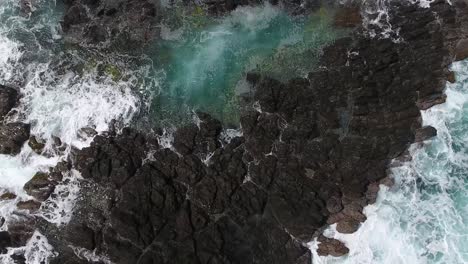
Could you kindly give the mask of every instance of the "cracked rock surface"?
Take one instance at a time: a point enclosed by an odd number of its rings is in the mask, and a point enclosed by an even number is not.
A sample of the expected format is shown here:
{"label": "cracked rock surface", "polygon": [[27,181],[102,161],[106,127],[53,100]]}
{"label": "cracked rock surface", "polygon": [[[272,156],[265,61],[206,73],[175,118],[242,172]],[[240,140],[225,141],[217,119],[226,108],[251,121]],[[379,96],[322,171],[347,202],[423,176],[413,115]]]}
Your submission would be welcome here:
{"label": "cracked rock surface", "polygon": [[159,145],[160,134],[148,134],[127,128],[117,135],[97,135],[91,146],[74,152],[70,164],[83,175],[80,197],[74,215],[69,225],[58,227],[38,218],[36,225],[60,254],[51,263],[92,263],[72,249],[79,248],[107,257],[114,263],[243,263],[300,264],[311,263],[311,254],[305,244],[317,236],[322,243],[319,254],[343,255],[349,252],[342,243],[319,235],[326,225],[336,223],[340,232],[353,233],[366,218],[362,211],[363,207],[375,200],[378,184],[385,180],[391,159],[404,157],[410,144],[430,138],[437,132],[429,127],[422,128],[420,110],[445,101],[443,90],[449,73],[447,66],[452,62],[458,41],[465,37],[467,7],[463,1],[455,1],[453,6],[436,0],[428,10],[404,3],[392,3],[392,26],[399,28],[402,41],[394,42],[389,39],[371,39],[357,31],[350,37],[340,39],[323,51],[320,70],[310,73],[307,78],[297,78],[285,83],[253,73],[248,74],[247,79],[252,85],[252,97],[246,99],[260,106],[246,111],[241,116],[242,135],[227,141],[222,139],[223,128],[220,122],[203,113],[197,113],[200,123],[179,128],[174,134],[173,149],[168,149]]}

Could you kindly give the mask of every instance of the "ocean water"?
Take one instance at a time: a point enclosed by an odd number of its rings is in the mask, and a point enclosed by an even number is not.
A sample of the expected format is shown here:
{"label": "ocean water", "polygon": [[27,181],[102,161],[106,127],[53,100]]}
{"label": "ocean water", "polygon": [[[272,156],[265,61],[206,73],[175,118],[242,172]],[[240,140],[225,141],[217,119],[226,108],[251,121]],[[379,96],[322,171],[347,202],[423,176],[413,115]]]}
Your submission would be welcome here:
{"label": "ocean water", "polygon": [[336,30],[331,27],[332,10],[324,8],[309,16],[300,16],[292,17],[282,10],[269,4],[253,7],[241,7],[221,18],[213,18],[200,9],[180,14],[177,9],[169,13],[160,26],[163,38],[148,49],[148,54],[163,74],[158,93],[153,99],[151,116],[158,122],[168,119],[171,123],[176,116],[182,119],[190,116],[190,111],[197,110],[208,112],[230,125],[236,126],[238,122],[239,95],[251,91],[243,78],[248,71],[260,72],[287,81],[290,77],[305,76],[316,63],[322,47],[345,33],[343,30]]}
{"label": "ocean water", "polygon": [[453,63],[452,69],[456,72],[457,80],[455,84],[446,84],[447,102],[422,112],[424,125],[431,125],[438,130],[438,136],[422,145],[414,145],[411,150],[413,160],[401,167],[395,168],[390,172],[396,183],[392,188],[382,186],[377,202],[364,208],[367,220],[355,234],[346,235],[337,233],[334,226],[326,230],[326,235],[343,241],[350,249],[349,256],[338,258],[316,256],[316,242],[310,244],[315,256],[313,264],[371,264],[375,263],[388,264],[418,264],[433,263],[456,264],[468,263],[468,61]]}

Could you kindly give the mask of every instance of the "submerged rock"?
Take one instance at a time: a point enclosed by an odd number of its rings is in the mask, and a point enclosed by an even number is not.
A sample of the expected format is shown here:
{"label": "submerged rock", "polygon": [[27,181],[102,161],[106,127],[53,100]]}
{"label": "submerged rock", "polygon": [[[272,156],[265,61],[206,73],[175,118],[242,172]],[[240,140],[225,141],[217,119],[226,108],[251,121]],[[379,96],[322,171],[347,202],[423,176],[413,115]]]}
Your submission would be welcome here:
{"label": "submerged rock", "polygon": [[14,155],[19,153],[24,143],[29,139],[30,133],[30,125],[22,123],[8,123],[6,124],[0,125],[0,154],[10,154]]}

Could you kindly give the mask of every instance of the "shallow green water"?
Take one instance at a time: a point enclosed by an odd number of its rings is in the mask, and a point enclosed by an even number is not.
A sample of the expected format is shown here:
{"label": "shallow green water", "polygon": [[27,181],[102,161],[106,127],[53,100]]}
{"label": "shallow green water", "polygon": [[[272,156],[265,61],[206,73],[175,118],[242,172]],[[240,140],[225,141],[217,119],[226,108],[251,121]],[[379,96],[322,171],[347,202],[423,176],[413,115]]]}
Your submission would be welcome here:
{"label": "shallow green water", "polygon": [[343,33],[331,28],[332,11],[323,9],[311,15],[293,17],[276,7],[264,6],[239,8],[224,17],[210,20],[201,9],[196,9],[191,13],[177,16],[167,21],[168,25],[162,26],[163,39],[150,49],[149,55],[164,74],[152,104],[152,118],[158,122],[169,119],[182,119],[189,116],[192,110],[202,110],[212,114],[229,124],[237,124],[239,111],[238,95],[250,91],[243,78],[248,71],[257,71],[285,81],[290,78],[305,76],[314,66],[321,48]]}

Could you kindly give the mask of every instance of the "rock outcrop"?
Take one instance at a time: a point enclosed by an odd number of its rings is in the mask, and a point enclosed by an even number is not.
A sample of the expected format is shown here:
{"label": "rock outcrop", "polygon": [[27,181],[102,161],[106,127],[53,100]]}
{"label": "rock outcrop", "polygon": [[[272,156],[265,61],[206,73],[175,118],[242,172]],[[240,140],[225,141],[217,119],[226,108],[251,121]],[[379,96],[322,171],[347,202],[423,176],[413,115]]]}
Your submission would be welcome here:
{"label": "rock outcrop", "polygon": [[66,9],[62,24],[63,29],[65,33],[66,41],[73,44],[88,45],[92,45],[110,48],[128,52],[141,49],[146,43],[157,35],[157,29],[159,1],[153,0],[115,0],[109,1],[87,0],[63,0]]}
{"label": "rock outcrop", "polygon": [[30,133],[30,126],[31,125],[17,122],[12,123],[7,123],[0,126],[0,154],[10,154],[14,155],[19,153],[24,143],[29,139]]}
{"label": "rock outcrop", "polygon": [[2,85],[0,85],[0,120],[4,120],[3,119],[11,110],[16,104],[19,98],[18,93],[15,89]]}
{"label": "rock outcrop", "polygon": [[148,135],[127,127],[118,135],[96,136],[91,146],[75,152],[70,162],[82,175],[81,196],[77,203],[74,216],[68,226],[58,227],[39,218],[37,226],[60,254],[52,263],[90,263],[73,248],[105,256],[115,263],[262,263],[311,263],[311,254],[305,244],[318,235],[320,243],[319,254],[343,255],[349,251],[341,242],[319,235],[325,225],[336,223],[339,232],[353,233],[366,218],[361,209],[375,199],[379,184],[386,181],[387,170],[393,158],[406,159],[408,146],[418,140],[424,140],[434,135],[433,127],[422,128],[420,110],[444,101],[443,89],[449,75],[448,66],[454,57],[463,17],[467,17],[467,8],[463,1],[449,5],[444,1],[435,1],[429,10],[395,0],[390,8],[392,26],[398,28],[402,41],[394,42],[389,39],[370,39],[359,33],[341,39],[324,49],[320,68],[305,78],[297,78],[285,83],[253,73],[246,76],[253,88],[250,102],[259,106],[243,112],[241,120],[242,136],[223,141],[221,123],[205,114],[198,113],[199,123],[179,128],[175,133],[172,148],[165,148],[158,144],[164,134]]}
{"label": "rock outcrop", "polygon": [[6,86],[0,85],[0,150],[0,154],[10,154],[14,155],[19,153],[21,149],[23,144],[29,139],[30,131],[30,126],[27,124],[17,122],[5,123],[4,119],[17,103],[19,98],[18,92],[14,89]]}

